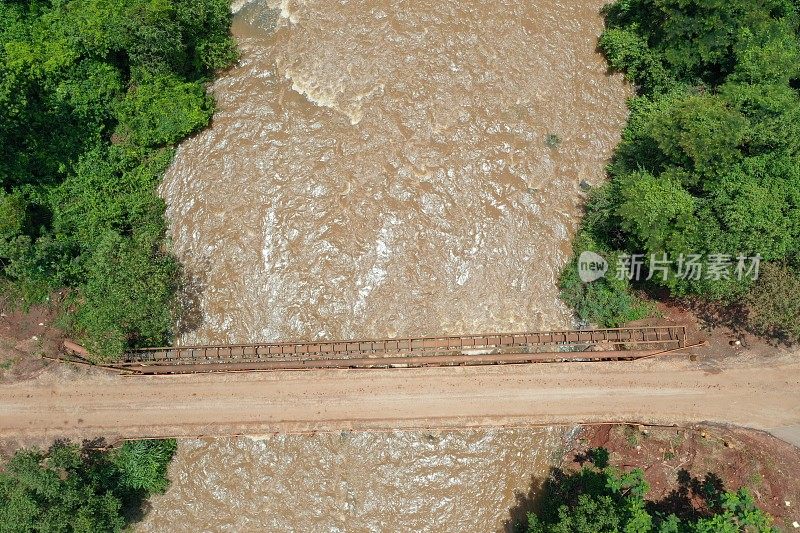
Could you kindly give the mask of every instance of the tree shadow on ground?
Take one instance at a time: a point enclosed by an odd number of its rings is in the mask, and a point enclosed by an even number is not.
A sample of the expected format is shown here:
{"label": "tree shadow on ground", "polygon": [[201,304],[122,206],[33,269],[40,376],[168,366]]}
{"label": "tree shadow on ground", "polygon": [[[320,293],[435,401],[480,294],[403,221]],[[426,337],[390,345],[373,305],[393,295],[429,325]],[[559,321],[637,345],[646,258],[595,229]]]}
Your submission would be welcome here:
{"label": "tree shadow on ground", "polygon": [[582,467],[587,463],[591,463],[595,465],[599,468],[604,468],[608,466],[610,457],[610,452],[606,449],[601,447],[599,448],[589,449],[589,450],[575,454],[573,461]]}
{"label": "tree shadow on ground", "polygon": [[664,516],[674,514],[682,521],[693,522],[700,518],[709,516],[719,510],[721,496],[725,491],[723,480],[717,475],[709,472],[702,479],[691,475],[688,471],[681,469],[677,477],[678,486],[660,500],[652,502],[647,502],[647,510],[652,515],[660,514]]}
{"label": "tree shadow on ground", "polygon": [[738,333],[747,331],[747,310],[744,304],[740,303],[726,304],[719,302],[709,301],[693,298],[684,298],[686,299],[676,300],[676,304],[686,307],[696,315],[699,321],[701,326],[708,328],[726,327]]}
{"label": "tree shadow on ground", "polygon": [[711,329],[723,327],[729,329],[743,341],[745,333],[755,336],[763,342],[772,347],[790,347],[796,344],[790,337],[779,331],[756,331],[748,321],[748,310],[746,305],[741,302],[726,304],[721,302],[707,301],[695,298],[686,298],[674,300],[678,305],[688,308],[698,319],[699,324],[702,328]]}

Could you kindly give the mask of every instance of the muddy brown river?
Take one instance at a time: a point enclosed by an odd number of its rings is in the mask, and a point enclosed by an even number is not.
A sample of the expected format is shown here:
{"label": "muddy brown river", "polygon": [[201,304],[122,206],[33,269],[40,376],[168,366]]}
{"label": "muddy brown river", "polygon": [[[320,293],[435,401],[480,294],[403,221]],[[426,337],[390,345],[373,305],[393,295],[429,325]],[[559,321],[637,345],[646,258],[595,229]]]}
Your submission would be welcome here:
{"label": "muddy brown river", "polygon": [[[210,128],[183,143],[162,185],[175,249],[192,279],[185,296],[193,311],[181,326],[180,343],[202,343],[458,334],[570,327],[572,316],[559,298],[555,280],[569,255],[585,184],[599,184],[626,117],[625,100],[630,93],[620,77],[607,75],[604,59],[595,52],[603,0],[348,1],[236,0],[234,31],[242,52],[238,65],[221,75],[211,87],[219,105]],[[421,433],[321,435],[194,441],[182,444],[173,467],[173,485],[141,525],[143,531],[339,531],[430,530],[493,531],[502,528],[517,490],[527,491],[532,476],[543,473],[568,437],[565,429],[458,432],[431,436]]]}
{"label": "muddy brown river", "polygon": [[563,428],[538,428],[534,429],[472,430],[460,432],[413,432],[320,434],[313,436],[287,435],[263,437],[183,441],[170,471],[173,484],[166,494],[150,499],[153,507],[137,530],[151,532],[175,531],[184,532],[213,531],[246,532],[266,531],[333,532],[438,531],[488,532],[503,531],[520,515],[516,510],[519,497],[527,498],[535,481],[544,477],[572,433]]}

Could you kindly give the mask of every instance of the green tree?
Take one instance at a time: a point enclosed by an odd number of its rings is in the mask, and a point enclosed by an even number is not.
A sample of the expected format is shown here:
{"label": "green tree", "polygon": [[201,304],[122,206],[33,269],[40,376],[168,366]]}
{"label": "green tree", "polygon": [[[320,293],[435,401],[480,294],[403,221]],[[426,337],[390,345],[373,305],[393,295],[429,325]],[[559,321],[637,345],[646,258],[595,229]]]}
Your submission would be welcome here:
{"label": "green tree", "polygon": [[0,530],[11,532],[82,532],[121,531],[126,524],[123,509],[139,506],[151,494],[165,491],[167,485],[166,468],[174,453],[176,444],[174,440],[138,442],[125,443],[120,449],[105,453],[81,450],[77,445],[57,441],[46,453],[36,449],[17,451],[0,474]]}
{"label": "green tree", "polygon": [[664,172],[657,178],[646,172],[637,172],[630,174],[619,180],[619,204],[617,212],[621,220],[622,228],[630,238],[642,246],[642,250],[667,252],[684,252],[690,249],[695,240],[694,231],[697,227],[697,221],[694,215],[695,207],[695,198],[681,186],[682,173],[678,170]]}
{"label": "green tree", "polygon": [[87,348],[99,357],[112,358],[128,346],[141,346],[158,342],[168,336],[171,330],[178,264],[172,257],[161,250],[158,240],[147,234],[127,237],[109,231],[101,239],[89,258],[84,282],[79,287],[73,300],[74,310],[73,327],[84,336]]}
{"label": "green tree", "polygon": [[[619,253],[599,253],[608,262],[611,270],[601,279],[588,283],[581,281],[578,271],[577,260],[573,260],[562,273],[559,282],[560,293],[563,300],[574,309],[577,316],[582,322],[595,324],[601,327],[618,327],[625,323],[645,318],[653,312],[651,306],[633,294],[630,289],[630,281],[618,278],[614,270],[619,261]],[[598,252],[599,248],[593,245],[585,238],[581,238],[575,244],[580,247],[584,243],[583,250]]]}
{"label": "green tree", "polygon": [[674,514],[665,515],[657,510],[658,506],[645,499],[649,487],[640,468],[625,473],[607,465],[608,451],[600,447],[587,454],[589,463],[579,471],[567,473],[556,469],[542,488],[542,498],[537,512],[528,514],[527,533],[644,533],[648,532],[673,533],[767,532],[778,531],[772,527],[770,517],[756,507],[752,498],[744,488],[734,492],[725,492],[712,483],[702,483],[704,490],[695,496],[703,499],[708,512],[692,518],[680,518]]}
{"label": "green tree", "polygon": [[166,245],[163,202],[155,190],[173,154],[171,146],[209,124],[214,102],[206,91],[206,83],[217,69],[228,67],[236,58],[236,46],[230,35],[231,13],[226,0],[37,0],[0,2],[0,142],[5,148],[0,164],[0,274],[3,284],[26,305],[44,301],[52,292],[66,287],[71,295],[63,312],[76,331],[98,353],[111,358],[132,344],[168,342],[171,328],[179,270]]}
{"label": "green tree", "polygon": [[747,320],[753,330],[759,333],[788,341],[800,341],[800,271],[785,264],[768,263],[762,266],[759,278],[745,298],[745,302],[748,310]]}
{"label": "green tree", "polygon": [[117,134],[136,145],[146,147],[154,147],[166,144],[171,144],[207,125],[213,112],[212,100],[203,87],[195,83],[185,82],[174,76],[147,77],[132,88],[119,106],[117,112],[119,123]]}
{"label": "green tree", "polygon": [[[645,258],[666,256],[674,262],[683,254],[703,255],[705,270],[711,257],[757,256],[776,263],[793,263],[800,254],[800,91],[800,5],[790,0],[620,0],[605,9],[606,29],[598,42],[612,68],[622,71],[637,87],[637,96],[629,101],[630,116],[609,169],[610,184],[589,199],[586,218],[579,233],[587,236],[608,254],[642,254]],[[666,288],[674,295],[694,295],[713,300],[741,303],[753,284],[751,279],[682,279],[674,269],[665,279],[657,276],[637,288]],[[609,295],[608,291],[630,291],[630,286],[603,281],[596,288],[577,285],[572,262],[561,279],[566,296],[580,317],[596,323],[611,323],[603,306],[627,300],[623,295]],[[782,312],[764,306],[751,304],[754,327],[762,332],[786,331]],[[777,321],[772,327],[764,322],[769,317]]]}
{"label": "green tree", "polygon": [[120,483],[127,488],[137,491],[144,491],[149,494],[164,492],[168,485],[167,470],[169,463],[177,448],[177,442],[172,439],[167,440],[150,440],[128,441],[120,448],[112,453],[111,460],[120,472]]}

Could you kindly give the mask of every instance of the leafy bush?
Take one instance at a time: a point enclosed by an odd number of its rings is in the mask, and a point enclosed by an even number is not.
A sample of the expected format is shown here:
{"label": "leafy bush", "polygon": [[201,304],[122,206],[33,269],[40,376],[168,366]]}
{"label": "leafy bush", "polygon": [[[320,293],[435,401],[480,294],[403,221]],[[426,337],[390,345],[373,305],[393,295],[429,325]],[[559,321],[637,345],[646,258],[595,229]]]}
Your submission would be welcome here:
{"label": "leafy bush", "polygon": [[583,251],[593,251],[604,257],[609,264],[611,270],[603,278],[587,283],[581,281],[578,271],[577,259],[573,260],[562,273],[559,283],[562,299],[575,310],[577,316],[582,322],[594,324],[601,327],[618,327],[622,324],[649,316],[653,310],[649,305],[632,293],[627,279],[618,279],[612,270],[618,261],[618,252],[608,253],[596,245],[585,234],[576,239],[576,255]]}
{"label": "leafy bush", "polygon": [[[582,232],[612,252],[677,259],[681,254],[699,254],[705,258],[702,268],[707,268],[710,255],[755,257],[778,263],[800,256],[800,102],[800,93],[796,89],[800,73],[800,5],[788,0],[709,2],[674,0],[620,0],[606,8],[606,28],[599,43],[612,68],[622,71],[637,85],[638,95],[629,102],[630,116],[609,169],[610,183],[590,199]],[[662,287],[677,295],[693,294],[730,303],[741,300],[750,289],[751,279],[685,279],[674,266],[665,278],[655,277],[647,284]],[[601,309],[587,303],[587,297],[617,308],[625,295],[611,296],[610,291],[627,291],[626,287],[607,282],[582,291],[567,272],[568,301],[579,307],[577,314],[604,317]],[[753,311],[764,333],[786,329],[782,310]],[[775,327],[768,327],[763,320],[776,320]]]}
{"label": "leafy bush", "polygon": [[207,125],[213,112],[213,101],[202,86],[195,83],[185,82],[174,76],[160,76],[144,80],[131,88],[128,94],[119,107],[117,113],[119,124],[117,131],[120,136],[139,146],[154,147],[173,143]]}
{"label": "leafy bush", "polygon": [[161,251],[159,242],[150,235],[135,235],[129,238],[109,231],[100,241],[89,258],[84,282],[77,291],[75,300],[74,327],[87,336],[87,348],[96,355],[110,358],[118,354],[128,345],[140,346],[158,342],[167,337],[171,331],[173,296],[179,267],[175,259]]}
{"label": "leafy bush", "polygon": [[745,300],[748,311],[748,324],[757,333],[791,341],[800,341],[800,272],[784,264],[776,264],[770,263],[762,266],[759,278],[748,294]]}
{"label": "leafy bush", "polygon": [[125,442],[122,447],[112,453],[111,459],[120,472],[120,483],[128,488],[139,491],[144,491],[149,494],[164,493],[169,483],[167,476],[167,468],[177,448],[177,442],[173,439],[166,440],[151,440],[129,441]]}
{"label": "leafy bush", "polygon": [[6,148],[0,163],[0,274],[26,305],[45,300],[52,291],[67,287],[72,295],[65,310],[75,331],[92,349],[109,358],[132,344],[168,342],[179,269],[165,247],[164,203],[155,190],[172,156],[171,146],[209,123],[214,105],[204,86],[214,69],[227,67],[236,57],[235,44],[229,33],[231,14],[226,0],[43,0],[32,2],[0,2],[0,143]]}
{"label": "leafy bush", "polygon": [[704,512],[697,512],[693,509],[690,517],[680,517],[662,512],[658,503],[645,500],[649,487],[640,468],[625,473],[607,465],[608,451],[601,448],[587,454],[590,464],[579,471],[567,473],[557,469],[543,487],[540,511],[528,514],[527,533],[553,533],[656,532],[666,533],[675,532],[699,533],[748,531],[757,532],[769,532],[778,531],[771,524],[771,518],[756,507],[753,499],[745,488],[735,492],[725,492],[715,483],[712,475],[698,483],[700,489],[694,496],[702,501]]}
{"label": "leafy bush", "polygon": [[35,449],[19,451],[13,456],[0,474],[0,530],[7,532],[66,532],[71,531],[87,533],[121,531],[126,526],[125,511],[140,507],[145,499],[152,494],[163,492],[167,486],[166,469],[177,447],[174,440],[127,442],[119,449],[104,453],[84,450],[73,444],[58,441],[46,453]]}

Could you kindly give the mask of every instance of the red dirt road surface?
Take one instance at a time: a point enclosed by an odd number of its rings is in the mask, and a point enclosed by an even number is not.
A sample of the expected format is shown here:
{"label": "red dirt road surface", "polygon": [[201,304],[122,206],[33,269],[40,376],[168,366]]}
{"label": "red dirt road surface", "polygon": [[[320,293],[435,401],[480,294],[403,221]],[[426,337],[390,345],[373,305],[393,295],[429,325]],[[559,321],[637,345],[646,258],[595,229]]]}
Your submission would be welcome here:
{"label": "red dirt road surface", "polygon": [[381,370],[326,370],[253,373],[128,377],[73,371],[48,371],[37,378],[0,387],[0,438],[24,441],[55,438],[190,436],[282,432],[390,429],[426,427],[447,428],[475,426],[609,422],[636,422],[648,424],[688,424],[707,421],[766,430],[800,445],[800,363],[793,353],[778,357],[754,357],[743,354],[725,361],[724,367],[678,354],[632,362],[546,364]]}

